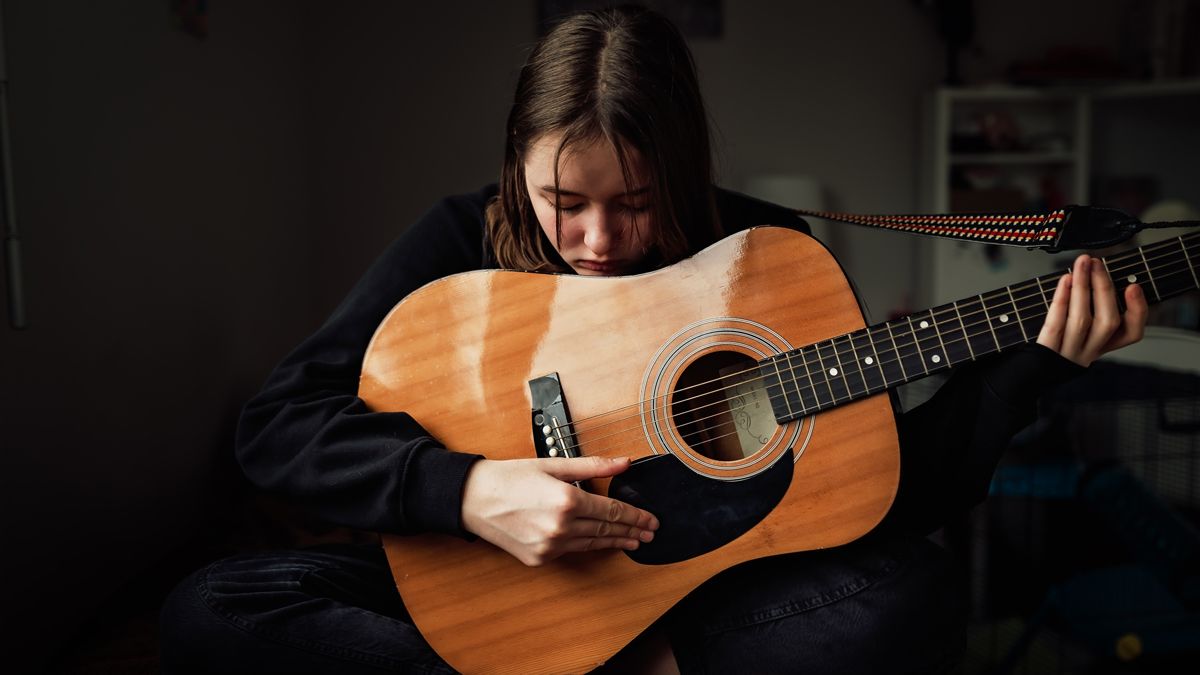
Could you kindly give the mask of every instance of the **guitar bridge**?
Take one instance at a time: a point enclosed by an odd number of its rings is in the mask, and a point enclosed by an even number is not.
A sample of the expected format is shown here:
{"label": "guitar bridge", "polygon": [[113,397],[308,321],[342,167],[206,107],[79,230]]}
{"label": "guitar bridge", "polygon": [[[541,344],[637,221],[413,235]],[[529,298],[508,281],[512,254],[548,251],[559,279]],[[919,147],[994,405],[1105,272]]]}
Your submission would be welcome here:
{"label": "guitar bridge", "polygon": [[557,372],[529,381],[532,407],[531,419],[533,440],[537,457],[576,457],[580,456],[576,439]]}

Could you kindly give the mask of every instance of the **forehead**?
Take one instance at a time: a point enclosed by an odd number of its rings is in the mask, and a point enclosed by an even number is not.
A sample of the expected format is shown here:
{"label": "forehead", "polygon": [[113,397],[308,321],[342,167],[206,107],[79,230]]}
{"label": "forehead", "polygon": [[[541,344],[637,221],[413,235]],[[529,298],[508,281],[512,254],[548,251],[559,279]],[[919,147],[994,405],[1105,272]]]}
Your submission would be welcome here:
{"label": "forehead", "polygon": [[[573,141],[562,148],[558,160],[558,178],[561,189],[575,192],[574,188],[611,188],[619,184],[621,191],[634,186],[626,186],[616,147],[608,139],[601,137]],[[555,173],[555,157],[562,142],[562,133],[551,133],[543,136],[533,143],[525,158],[525,174],[532,187],[554,186]],[[641,185],[645,178],[641,155],[634,147],[622,142],[622,149],[632,181]]]}

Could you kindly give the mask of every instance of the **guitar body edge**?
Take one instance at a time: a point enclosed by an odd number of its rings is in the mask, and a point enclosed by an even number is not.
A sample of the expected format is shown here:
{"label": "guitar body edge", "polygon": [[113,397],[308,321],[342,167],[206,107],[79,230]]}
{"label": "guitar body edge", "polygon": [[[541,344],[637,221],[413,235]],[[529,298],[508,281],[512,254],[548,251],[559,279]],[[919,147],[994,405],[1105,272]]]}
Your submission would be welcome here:
{"label": "guitar body edge", "polygon": [[[884,517],[895,495],[899,473],[898,443],[890,400],[884,393],[773,429],[762,449],[745,457],[711,457],[698,450],[676,409],[690,372],[727,357],[747,362],[863,328],[860,308],[836,261],[815,241],[795,231],[767,227],[739,233],[674,266],[634,277],[600,278],[476,271],[439,280],[404,299],[382,323],[365,357],[359,394],[373,409],[407,411],[448,448],[500,459],[533,458],[528,381],[557,372],[585,454],[640,457],[671,454],[693,471],[712,480],[752,480],[767,467],[795,454],[791,481],[777,506],[740,536],[706,553],[668,564],[642,565],[618,550],[566,556],[538,568],[527,567],[498,548],[445,535],[384,536],[384,544],[399,592],[421,633],[446,661],[463,672],[584,672],[601,665],[692,590],[722,570],[755,558],[846,544],[869,531]],[[664,529],[690,513],[658,514]],[[594,481],[591,490],[607,494],[608,481]]]}

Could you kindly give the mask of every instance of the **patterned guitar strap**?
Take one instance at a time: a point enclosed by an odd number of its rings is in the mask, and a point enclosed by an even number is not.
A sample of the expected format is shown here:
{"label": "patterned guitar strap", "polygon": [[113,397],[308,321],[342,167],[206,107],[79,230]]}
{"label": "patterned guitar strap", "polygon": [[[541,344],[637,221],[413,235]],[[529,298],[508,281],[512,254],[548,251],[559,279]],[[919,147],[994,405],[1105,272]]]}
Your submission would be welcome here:
{"label": "patterned guitar strap", "polygon": [[865,215],[792,209],[797,214],[842,222],[967,241],[1042,249],[1052,253],[1081,249],[1098,249],[1124,242],[1143,229],[1200,226],[1200,221],[1185,221],[1145,223],[1117,209],[1087,206],[1072,205],[1046,214],[958,214],[936,215]]}

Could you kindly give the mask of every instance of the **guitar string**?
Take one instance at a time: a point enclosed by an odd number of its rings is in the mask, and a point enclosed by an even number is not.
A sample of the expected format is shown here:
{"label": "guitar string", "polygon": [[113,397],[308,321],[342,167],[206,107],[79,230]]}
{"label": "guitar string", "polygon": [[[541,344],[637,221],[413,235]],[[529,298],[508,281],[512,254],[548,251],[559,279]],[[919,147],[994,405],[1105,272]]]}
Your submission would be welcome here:
{"label": "guitar string", "polygon": [[[1160,251],[1163,249],[1170,249],[1172,244],[1180,244],[1180,250],[1172,255],[1179,256],[1183,251],[1183,237],[1178,237],[1160,242],[1156,245],[1149,245],[1143,248],[1142,251],[1135,251],[1113,256],[1109,259],[1103,259],[1106,265],[1110,276],[1123,276],[1123,271],[1135,269],[1140,270],[1144,269],[1148,274],[1150,270],[1146,268],[1146,264],[1137,264],[1130,266],[1125,266],[1123,261],[1127,259],[1131,260],[1137,257],[1136,255],[1144,251]],[[834,394],[830,386],[830,393],[831,397],[830,404],[835,405],[848,400],[852,400],[856,397],[870,392],[870,385],[866,383],[865,372],[861,369],[853,372],[843,372],[842,377],[847,393],[845,396],[838,396]],[[575,423],[577,431],[569,433],[566,436],[577,444],[578,442],[578,435],[582,433],[591,433],[604,426],[608,426],[629,419],[642,419],[641,414],[608,421],[598,425],[594,425],[585,429],[579,429],[578,425],[584,421],[607,416],[638,404],[632,404],[622,408],[592,416],[588,418],[584,418]],[[719,412],[715,414],[691,420],[678,428],[694,424],[698,424],[702,422],[724,414],[724,409],[719,406],[730,404],[730,398],[726,398],[706,404],[697,408],[692,411],[694,413],[706,407],[711,407],[715,406],[719,408]],[[810,391],[818,408],[822,405],[820,398],[816,393],[820,383],[818,382],[813,382],[810,375],[811,385],[796,389],[796,393],[800,398],[802,406],[807,409],[803,404],[803,391]],[[993,299],[1002,296],[1006,291],[1017,290],[1025,290],[1034,285],[1039,285],[1048,279],[1045,277],[1040,277],[1015,288],[1009,288],[1004,291],[996,291],[991,294]],[[861,394],[857,394],[853,391],[848,378],[856,374],[864,381],[864,385],[868,388]],[[629,431],[638,429],[642,426],[640,423],[634,426],[619,430],[615,434],[611,434],[594,439],[590,439],[592,443],[610,436],[628,433]],[[951,343],[958,341],[964,342],[968,342],[970,338],[982,336],[987,334],[987,332],[982,332],[974,334],[969,334],[964,331],[963,337],[951,341]],[[843,355],[850,356],[854,350],[853,344],[851,344],[851,350],[839,351],[836,344],[832,344],[834,350],[834,354],[838,357]],[[912,345],[920,348],[919,344],[923,341],[932,342],[941,336],[933,336],[926,338],[914,338]],[[882,375],[882,367],[886,365],[890,365],[901,361],[904,355],[900,355],[895,360],[889,361],[879,360],[879,367]],[[735,377],[739,374],[735,374],[724,378],[717,378],[704,383],[693,385],[685,389],[700,387],[716,382],[729,377]],[[1175,274],[1181,274],[1188,270],[1177,270],[1163,274],[1159,274],[1158,279],[1163,280]],[[1032,322],[1035,320],[1043,318],[1047,314],[1033,314],[1023,321]],[[717,392],[730,390],[734,387],[725,387],[715,390],[705,390],[705,395],[710,395]],[[847,342],[851,342],[854,332],[843,336],[839,336],[829,342],[834,343],[837,339],[843,337],[847,338]],[[1025,295],[1020,298],[1022,300],[1037,296],[1042,294],[1042,289],[1039,288],[1038,293]],[[728,406],[730,412],[736,412],[745,406]],[[747,380],[736,383],[734,386],[743,386],[755,380]],[[742,372],[741,374],[756,372],[760,372],[757,367]],[[693,397],[677,401],[676,406],[680,403],[688,401],[699,397]],[[1159,260],[1167,256],[1155,255],[1152,260]],[[984,321],[972,323],[971,327],[982,325]],[[1187,259],[1183,260],[1175,260],[1174,262],[1187,264]],[[981,302],[981,306],[985,308],[982,313],[986,314],[986,303]],[[930,318],[936,316],[932,310],[930,310]],[[942,310],[942,314],[949,314],[950,310]],[[768,401],[778,398],[768,395]],[[916,336],[916,331],[911,329],[910,334]],[[1114,279],[1114,284],[1119,284],[1121,280]],[[1010,347],[1022,342],[1017,342],[1006,346]],[[825,385],[829,387],[829,382],[827,377]],[[884,384],[886,384],[886,375],[883,375]],[[760,380],[769,376],[765,376],[758,378],[754,378]],[[665,411],[667,406],[663,405],[661,409]],[[893,349],[892,351],[899,353],[899,349]],[[703,433],[704,429],[700,429],[697,433]],[[796,369],[790,368],[794,375]],[[654,398],[666,398],[666,395]],[[1017,303],[1014,302],[1014,311]],[[655,399],[651,399],[645,402],[653,401]],[[1016,299],[1015,296],[1009,302]],[[784,392],[785,397],[788,392]],[[682,435],[685,439],[687,435]],[[980,295],[981,299],[985,296]],[[971,316],[970,313],[965,316]]]}
{"label": "guitar string", "polygon": [[[830,395],[831,397],[829,405],[822,403],[816,393],[816,390],[820,388],[820,383],[810,380],[812,386],[800,387],[796,389],[797,394],[803,402],[802,392],[811,390],[813,398],[816,404],[812,412],[817,412],[821,409],[841,404],[870,393],[872,388],[866,381],[865,375],[862,370],[851,372],[844,372],[842,376],[845,384],[846,394],[841,396],[835,394],[830,387]],[[689,420],[688,422],[678,425],[676,429],[682,429],[688,426],[694,425],[698,425],[705,421],[725,414],[726,410],[720,406],[724,404],[730,404],[732,399],[727,398],[716,401],[695,408],[691,412],[695,413],[707,407],[717,407],[717,412],[713,414]],[[610,421],[600,425],[594,425],[590,428],[585,430],[580,430],[572,434],[568,432],[567,437],[577,436],[581,433],[588,432],[590,433],[603,426],[607,426],[622,421],[630,419],[641,419],[640,415],[635,416],[629,416]],[[863,379],[865,389],[861,392],[855,392],[850,385],[849,376],[856,374]],[[611,436],[621,435],[640,428],[641,424],[637,424],[632,427],[627,427],[610,434],[589,441],[592,443]],[[711,394],[720,391],[728,391],[734,387],[743,385],[753,380],[747,380],[742,382],[737,383],[731,387],[727,387],[716,390],[709,390],[706,394]],[[704,427],[698,430],[694,433],[701,433],[736,422],[726,422],[725,424],[714,427]],[[750,404],[746,404],[741,406],[728,405],[728,412],[733,413]],[[1038,314],[1032,316],[1027,320],[1031,321],[1042,318],[1047,314]],[[1027,342],[1023,340],[1004,346],[1006,348]],[[693,434],[693,432],[681,433],[681,438],[686,440],[688,436]],[[772,401],[780,397],[768,395],[768,401]],[[829,388],[830,384],[827,378],[825,385]],[[881,391],[890,387],[890,385],[878,390]],[[807,413],[807,405],[802,412]],[[886,384],[886,376],[883,377],[884,384]],[[666,411],[666,406],[662,406],[662,410]],[[735,394],[735,398],[740,397],[740,395]],[[841,352],[848,355],[850,352]],[[947,363],[947,366],[956,365]],[[1160,279],[1165,277],[1160,274]],[[787,396],[786,392],[782,395]],[[942,368],[936,368],[937,371]]]}
{"label": "guitar string", "polygon": [[[680,433],[681,440],[690,441],[692,437],[702,434],[710,434],[725,426],[732,426],[735,431],[725,434],[713,436],[708,440],[713,441],[737,433],[736,419],[731,418],[727,421],[717,425],[702,425],[705,421],[727,414],[724,409],[719,409],[716,413],[707,416],[695,418],[676,426]],[[856,392],[848,387],[846,395],[842,396],[832,395],[831,404],[838,404],[861,397],[865,394],[872,393],[869,384],[862,392]],[[621,436],[632,431],[637,431],[641,425],[634,425],[597,438],[589,439],[589,444],[594,446],[598,441],[615,436]],[[729,405],[728,414],[734,414],[754,401],[740,405]],[[832,406],[820,402],[821,408],[815,408],[810,412],[815,413]],[[683,432],[688,426],[696,426],[695,431]],[[722,401],[716,401],[708,405],[720,407]],[[731,399],[725,398],[724,403],[732,403]],[[692,412],[699,412],[699,408]]]}
{"label": "guitar string", "polygon": [[[951,342],[966,341],[970,338],[985,336],[992,332],[993,327],[991,319],[988,315],[987,300],[998,300],[1002,301],[998,306],[1003,306],[1003,303],[1007,303],[1011,301],[1004,298],[1005,295],[1010,288],[989,292],[989,294],[976,296],[980,299],[979,308],[977,311],[969,312],[963,316],[964,320],[968,318],[973,318],[983,314],[983,319],[963,326],[964,329],[969,328],[976,328],[982,326],[986,326],[988,330],[975,333],[969,333],[963,330],[963,337],[953,340]],[[911,345],[918,348],[921,352],[926,350],[920,345],[924,342],[932,343],[937,341],[937,335],[921,338],[916,337],[917,330],[910,328],[904,328],[897,333],[902,337],[913,337],[912,342],[897,346],[885,351],[894,351],[899,352],[899,348]],[[1043,295],[1045,289],[1038,285],[1047,280],[1050,275],[1046,276],[1037,278],[1011,289],[1012,291],[1021,291],[1026,290],[1032,287],[1037,288],[1037,292],[1026,295],[1023,295],[1018,299],[1023,301]],[[802,351],[811,347],[818,348],[826,342],[832,343],[841,338],[850,338],[861,331],[866,331],[868,336],[872,339],[875,337],[874,327],[867,327],[843,335],[837,336],[828,340],[818,342],[792,351]],[[677,392],[685,391],[688,389],[704,387],[717,382],[720,382],[722,378],[734,377],[758,371],[758,365],[754,367],[738,373],[728,374],[722,377],[695,384],[683,389],[677,390]],[[929,309],[931,319],[940,315],[948,316],[954,311],[953,307],[947,309],[943,309],[936,313]],[[879,325],[887,327],[898,321],[911,319],[917,317],[919,313],[899,320],[896,320]],[[838,357],[852,354],[852,351],[835,351],[834,356]],[[881,365],[889,365],[901,361],[901,357],[894,360],[882,362]],[[964,299],[964,303],[974,303],[975,299]],[[597,415],[593,417],[607,414],[622,409],[621,408]],[[625,408],[637,406],[642,403],[636,403],[625,406]],[[586,418],[576,421],[577,425],[587,420],[590,418]],[[1013,303],[1015,312],[1021,311],[1015,307],[1017,303]],[[1120,256],[1116,256],[1113,261],[1115,263]],[[1174,240],[1169,240],[1165,243],[1169,244]],[[680,402],[684,402],[688,399],[684,399]]]}
{"label": "guitar string", "polygon": [[[963,336],[950,340],[951,345],[957,342],[967,342],[972,338],[986,336],[993,332],[993,324],[987,310],[987,300],[1003,299],[1008,289],[993,292],[988,296],[983,295],[977,296],[981,299],[978,310],[970,310],[965,314],[957,314],[964,319],[963,329],[977,328],[984,325],[987,330],[972,333],[967,330],[960,331]],[[839,358],[843,356],[850,356],[854,351],[854,346],[849,350],[841,350],[835,342],[844,337],[849,343],[855,335],[864,332],[863,336],[873,340],[878,329],[874,327],[866,327],[831,339],[806,346],[794,351],[802,351],[811,347],[817,352],[820,346],[828,341],[835,351],[831,356]],[[1014,297],[1017,303],[1004,298],[1004,303],[1013,303],[1014,313],[1022,311],[1016,306],[1023,301],[1044,296],[1045,289],[1041,284],[1049,280],[1049,275],[1029,281],[1010,290],[1017,291],[1023,291],[1032,288],[1036,288],[1037,292],[1022,295],[1018,298]],[[890,352],[899,352],[902,347],[912,346],[921,351],[927,351],[922,343],[935,343],[938,339],[939,335],[931,335],[923,338],[916,337],[917,333],[916,329],[910,328],[905,328],[898,331],[892,331],[893,334],[898,334],[902,337],[912,337],[912,342],[896,345],[889,349],[884,349],[885,353]],[[677,390],[675,393],[701,388],[731,377],[736,377],[750,373],[759,372],[759,364],[741,372],[729,374]],[[931,318],[951,315],[955,311],[954,306],[937,312],[929,310]],[[902,361],[904,354],[897,358],[889,361],[880,360],[880,366],[890,365]],[[983,315],[984,319],[968,324],[964,323],[967,318],[973,318]],[[1110,275],[1114,275],[1112,270],[1134,269],[1130,267],[1118,267],[1110,266]],[[1031,315],[1024,321],[1030,321],[1046,315]],[[622,407],[615,410],[593,416],[593,418],[619,411]],[[592,418],[583,418],[575,422],[576,426]],[[634,407],[650,401],[642,402],[628,405],[624,408]],[[878,325],[886,328],[899,320]],[[904,317],[904,321],[919,317],[919,314],[915,314],[910,317]],[[975,299],[965,300],[964,304],[974,303]],[[1043,302],[1039,302],[1034,306],[1047,307]],[[1113,262],[1117,262],[1120,257],[1114,257]],[[1167,276],[1181,272],[1169,272]],[[813,364],[806,358],[804,363]],[[958,331],[958,328],[950,328],[951,331]],[[683,399],[678,402],[685,402],[690,399]],[[1157,256],[1155,260],[1162,258],[1164,256]],[[888,340],[899,343],[899,340],[892,340]],[[878,350],[872,350],[877,355]],[[1000,303],[997,307],[1004,307]],[[1160,278],[1165,277],[1161,273]],[[1144,267],[1144,264],[1137,267]],[[885,331],[878,331],[882,334]],[[1122,276],[1123,274],[1114,276]]]}
{"label": "guitar string", "polygon": [[[797,388],[796,393],[801,396],[801,403],[804,408],[803,412],[807,412],[807,406],[803,406],[803,401],[802,392],[810,390],[817,405],[814,412],[820,409],[821,406],[829,407],[861,396],[870,392],[870,385],[866,384],[865,376],[863,370],[859,370],[852,373],[848,372],[842,374],[843,383],[846,389],[847,394],[840,396],[833,392],[829,379],[826,378],[825,386],[830,389],[830,395],[831,397],[829,405],[823,404],[816,392],[820,386],[819,382],[813,381],[811,377],[809,378],[811,386]],[[603,426],[608,426],[627,419],[641,419],[641,415],[635,415],[608,421],[599,425],[594,425],[587,429],[582,429],[577,431],[572,434],[568,433],[568,437],[576,436],[580,433],[588,432],[590,433]],[[864,380],[864,384],[867,388],[861,393],[856,393],[851,386],[848,377],[853,374],[857,374]],[[728,398],[712,402],[696,409],[697,411],[705,407],[716,406],[720,406],[729,402]],[[593,419],[617,412],[622,409],[631,407],[633,406],[626,406],[623,408],[619,408],[609,413],[604,413],[584,419]],[[716,415],[710,415],[708,416],[699,418],[686,424],[698,423],[716,416]],[[1174,272],[1170,272],[1165,275],[1159,274],[1159,280],[1163,279],[1174,274],[1180,274],[1184,272],[1177,270]],[[617,434],[627,433],[630,429],[636,429],[642,425],[638,424],[633,427],[626,428],[618,431]],[[1028,321],[1043,318],[1046,314],[1037,314],[1029,317]],[[980,333],[974,336],[964,336],[960,341],[965,341],[970,337],[974,337],[980,335],[984,335],[987,333]],[[849,356],[851,351],[841,351],[836,354]],[[880,365],[889,365],[901,360],[899,357],[896,361],[884,362]],[[1017,345],[1025,341],[1019,341],[1005,346],[1005,348]],[[745,380],[747,381],[737,383],[733,386],[741,386],[753,380]],[[1169,240],[1164,243],[1167,245],[1159,248],[1169,247],[1173,240]],[[1117,262],[1122,256],[1115,256],[1111,261]],[[919,338],[913,341],[914,346],[922,340]],[[1131,268],[1122,268],[1114,266],[1112,269],[1133,269]],[[924,339],[928,341],[934,341],[934,337]],[[709,390],[705,393],[712,393],[719,390]],[[1144,265],[1134,267],[1137,269],[1143,269]],[[755,372],[756,368],[751,370],[742,372]],[[1045,279],[1036,279],[1035,282],[1040,282]],[[768,400],[772,400],[779,397],[769,397]],[[887,384],[886,379],[886,375],[884,375],[884,384]],[[708,383],[719,381],[719,378],[711,381]],[[1155,259],[1160,259],[1164,256],[1156,256]],[[940,370],[942,367],[935,367],[935,370]],[[704,386],[705,382],[701,384],[693,386]],[[732,408],[733,412],[741,408]],[[679,402],[687,401],[691,399],[684,399]],[[726,387],[722,390],[729,390],[729,387]],[[665,404],[661,409],[666,410]],[[723,410],[717,414],[723,414]],[[788,393],[784,391],[784,396]],[[848,337],[846,336],[838,336],[841,337]],[[600,439],[593,439],[593,441]]]}
{"label": "guitar string", "polygon": [[[704,422],[726,414],[726,410],[722,405],[727,405],[729,414],[735,413],[749,405],[753,404],[753,401],[740,405],[733,405],[733,402],[742,396],[735,393],[733,398],[726,398],[697,407],[689,412],[696,413],[707,407],[715,408],[716,412],[706,416],[693,418],[686,422],[675,426],[680,432],[681,439],[688,440],[690,436],[712,431],[728,425],[734,424],[736,433],[736,419],[716,426],[701,426]],[[831,392],[830,405],[825,405],[816,397],[815,390],[820,388],[820,383],[814,382],[812,388],[814,392],[813,396],[817,403],[812,412],[817,412],[824,408],[850,401],[872,392],[872,386],[866,381],[865,376],[861,371],[855,372],[846,372],[844,376],[847,394],[839,396]],[[631,427],[627,427],[597,438],[589,439],[589,443],[593,444],[600,440],[637,430],[642,425],[638,424]],[[859,375],[863,380],[864,389],[860,392],[855,392],[849,383],[849,378],[855,374]],[[695,426],[700,427],[693,432],[682,432],[688,426]],[[604,425],[595,425],[586,431],[591,432]],[[797,390],[798,396],[804,391],[810,387],[802,387]],[[768,395],[768,402],[779,397]],[[630,419],[634,417],[626,417],[612,422]],[[1039,315],[1031,318],[1040,318],[1046,315]],[[1014,346],[1022,342],[1018,342],[1007,346]],[[714,390],[709,393],[714,393],[720,390]]]}

